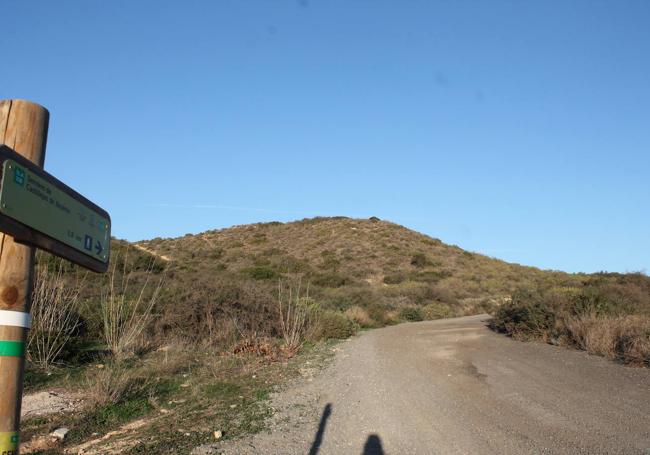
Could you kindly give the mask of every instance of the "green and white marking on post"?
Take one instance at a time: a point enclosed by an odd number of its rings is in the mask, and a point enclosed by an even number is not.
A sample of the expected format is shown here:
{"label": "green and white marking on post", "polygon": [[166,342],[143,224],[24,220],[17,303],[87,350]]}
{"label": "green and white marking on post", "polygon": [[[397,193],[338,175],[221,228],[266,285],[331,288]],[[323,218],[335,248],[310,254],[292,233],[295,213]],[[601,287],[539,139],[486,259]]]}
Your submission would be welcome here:
{"label": "green and white marking on post", "polygon": [[0,326],[8,326],[28,328],[28,330],[31,326],[31,315],[28,313],[16,311],[0,310]]}
{"label": "green and white marking on post", "polygon": [[25,343],[21,341],[0,340],[0,357],[23,357],[25,352]]}

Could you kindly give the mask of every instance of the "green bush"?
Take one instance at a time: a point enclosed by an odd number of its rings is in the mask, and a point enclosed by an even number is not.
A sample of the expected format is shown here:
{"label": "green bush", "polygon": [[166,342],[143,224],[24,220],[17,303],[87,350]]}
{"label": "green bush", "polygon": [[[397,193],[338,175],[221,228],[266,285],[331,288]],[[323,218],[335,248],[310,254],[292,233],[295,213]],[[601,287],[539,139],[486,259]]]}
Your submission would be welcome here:
{"label": "green bush", "polygon": [[321,312],[319,318],[320,332],[319,334],[321,339],[345,339],[355,334],[356,328],[355,324],[343,314],[336,311],[325,310]]}
{"label": "green bush", "polygon": [[372,320],[376,322],[379,327],[386,325],[389,321],[388,320],[387,313],[388,311],[386,305],[382,305],[381,303],[373,303],[367,307],[368,314]]}
{"label": "green bush", "polygon": [[454,313],[450,307],[441,303],[435,302],[427,305],[420,309],[423,319],[428,320],[432,320],[453,317]]}
{"label": "green bush", "polygon": [[430,283],[436,283],[442,280],[451,276],[451,273],[445,271],[428,270],[424,271],[420,271],[416,273],[411,274],[410,278],[414,281]]}
{"label": "green bush", "polygon": [[279,273],[274,269],[270,267],[266,266],[255,266],[241,270],[246,274],[252,278],[256,280],[273,280],[279,278]]}
{"label": "green bush", "polygon": [[423,321],[423,316],[420,309],[416,307],[406,307],[401,310],[399,314],[400,319],[411,322]]}
{"label": "green bush", "polygon": [[588,314],[605,315],[615,315],[623,311],[623,305],[618,305],[607,298],[607,296],[603,294],[602,290],[594,287],[588,287],[572,298],[571,311],[574,315],[584,315]]}
{"label": "green bush", "polygon": [[399,273],[394,273],[385,275],[383,281],[386,284],[399,284],[406,280],[407,277],[406,274],[398,272]]}
{"label": "green bush", "polygon": [[325,287],[330,288],[338,288],[344,286],[349,283],[350,280],[346,277],[336,273],[327,273],[325,274],[321,274],[315,277],[312,283],[317,286]]}
{"label": "green bush", "polygon": [[541,302],[528,302],[513,298],[513,302],[499,308],[490,323],[490,327],[494,330],[514,336],[518,336],[526,338],[533,337],[546,338],[554,328],[556,319],[555,313]]}

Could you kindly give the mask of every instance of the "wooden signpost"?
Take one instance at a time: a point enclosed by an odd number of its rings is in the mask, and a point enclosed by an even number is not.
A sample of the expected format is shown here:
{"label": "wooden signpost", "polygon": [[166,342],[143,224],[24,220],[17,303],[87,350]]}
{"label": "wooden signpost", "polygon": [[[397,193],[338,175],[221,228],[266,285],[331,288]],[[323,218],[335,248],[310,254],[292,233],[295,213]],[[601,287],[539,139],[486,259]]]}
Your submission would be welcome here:
{"label": "wooden signpost", "polygon": [[16,241],[43,249],[97,272],[106,272],[108,265],[110,238],[110,218],[107,212],[88,200],[6,146],[0,146],[0,231],[13,236]]}
{"label": "wooden signpost", "polygon": [[21,100],[0,100],[0,455],[18,455],[21,401],[27,334],[31,320],[30,311],[34,269],[34,247],[43,249],[96,272],[104,272],[108,269],[111,224],[108,213],[43,170],[49,118],[48,110],[39,105]]}

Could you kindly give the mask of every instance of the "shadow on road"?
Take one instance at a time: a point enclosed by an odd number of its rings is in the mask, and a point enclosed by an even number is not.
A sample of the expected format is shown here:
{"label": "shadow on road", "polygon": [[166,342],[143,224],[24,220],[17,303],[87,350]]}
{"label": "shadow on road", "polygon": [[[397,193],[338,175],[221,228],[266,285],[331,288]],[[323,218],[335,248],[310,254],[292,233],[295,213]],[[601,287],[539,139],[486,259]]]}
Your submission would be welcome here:
{"label": "shadow on road", "polygon": [[375,434],[371,434],[367,439],[363,450],[362,455],[385,455],[382,446],[379,436]]}
{"label": "shadow on road", "polygon": [[[309,455],[316,455],[320,452],[320,447],[322,443],[326,425],[329,418],[332,412],[332,406],[329,402],[324,408],[314,440],[309,451]],[[370,434],[365,442],[362,455],[385,455],[382,447],[381,440],[377,434]]]}
{"label": "shadow on road", "polygon": [[308,455],[317,455],[321,446],[326,425],[327,421],[331,414],[332,405],[329,402],[324,409],[320,420],[318,429],[311,447]]}

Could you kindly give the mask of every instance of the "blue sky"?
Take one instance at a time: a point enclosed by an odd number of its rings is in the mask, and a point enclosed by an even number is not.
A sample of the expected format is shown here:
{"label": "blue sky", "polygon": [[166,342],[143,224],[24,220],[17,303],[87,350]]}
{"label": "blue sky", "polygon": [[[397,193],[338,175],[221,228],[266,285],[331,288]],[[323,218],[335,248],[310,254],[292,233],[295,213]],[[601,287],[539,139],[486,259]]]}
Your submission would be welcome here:
{"label": "blue sky", "polygon": [[51,110],[46,169],[111,212],[115,236],[132,240],[179,235],[252,222],[335,215],[385,218],[468,249],[514,262],[566,271],[629,271],[650,270],[650,1],[397,1],[363,0],[113,1],[3,2],[3,68],[0,74],[0,98],[27,98]]}

